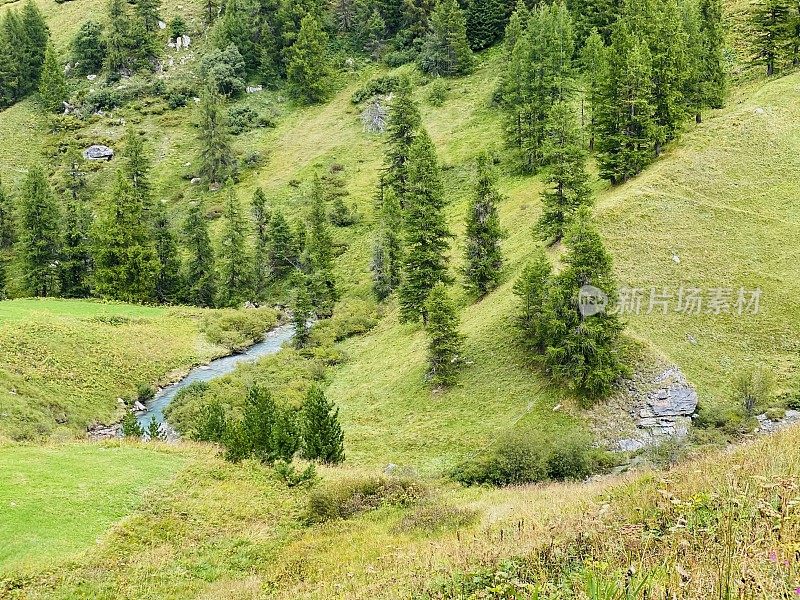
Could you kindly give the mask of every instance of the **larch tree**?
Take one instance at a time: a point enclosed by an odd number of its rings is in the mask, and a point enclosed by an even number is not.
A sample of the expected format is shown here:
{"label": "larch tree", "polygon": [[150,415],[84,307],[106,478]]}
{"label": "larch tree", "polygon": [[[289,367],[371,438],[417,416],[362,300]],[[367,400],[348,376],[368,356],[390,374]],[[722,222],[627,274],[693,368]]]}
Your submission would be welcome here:
{"label": "larch tree", "polygon": [[474,58],[470,49],[467,37],[466,20],[464,14],[456,0],[437,0],[435,7],[430,17],[430,30],[423,43],[419,58],[420,66],[426,73],[442,76],[450,76],[468,73],[473,69]]}
{"label": "larch tree", "polygon": [[219,294],[218,305],[223,306],[236,306],[240,304],[251,296],[251,279],[252,267],[247,242],[247,224],[232,182],[228,181],[227,192],[222,216],[223,220],[217,255],[219,272]]}
{"label": "larch tree", "polygon": [[36,4],[31,0],[27,0],[22,7],[20,16],[23,33],[22,47],[17,49],[25,57],[20,62],[20,82],[23,86],[23,90],[25,94],[36,89],[39,82],[43,66],[50,33],[44,17]]}
{"label": "larch tree", "polygon": [[459,320],[456,309],[448,294],[446,286],[440,282],[433,287],[426,301],[426,311],[428,318],[426,329],[429,341],[428,346],[428,368],[427,375],[430,382],[438,386],[448,386],[454,383],[460,366],[463,360],[462,356],[463,336],[458,332]]}
{"label": "larch tree", "polygon": [[268,260],[271,276],[276,279],[280,279],[300,266],[291,227],[282,211],[276,210],[272,215],[269,224],[269,243]]}
{"label": "larch tree", "polygon": [[311,198],[312,207],[309,217],[307,242],[305,250],[305,263],[310,281],[310,290],[313,304],[318,314],[323,315],[328,315],[332,314],[334,304],[338,299],[333,269],[333,244],[327,212],[325,206],[323,190],[319,177],[315,176],[312,187]]}
{"label": "larch tree", "polygon": [[217,291],[214,254],[203,204],[200,200],[191,203],[183,229],[184,245],[187,251],[186,274],[186,300],[191,304],[202,307],[211,307],[215,306]]}
{"label": "larch tree", "polygon": [[412,143],[409,155],[407,188],[404,205],[404,252],[401,284],[398,291],[401,317],[404,321],[411,322],[420,320],[427,321],[426,299],[431,290],[438,282],[449,282],[447,253],[450,235],[444,214],[445,200],[440,171],[434,146],[427,132],[423,128]]}
{"label": "larch tree", "polygon": [[43,67],[39,83],[39,95],[42,106],[47,112],[53,113],[62,111],[64,107],[64,102],[67,100],[68,94],[64,70],[59,63],[52,43],[49,43],[46,50]]}
{"label": "larch tree", "polygon": [[700,18],[699,23],[699,33],[701,41],[700,64],[701,97],[703,106],[713,108],[721,108],[724,101],[727,84],[724,54],[725,42],[724,21],[722,0],[699,0],[699,7]]}
{"label": "larch tree", "polygon": [[314,315],[313,308],[310,295],[308,290],[309,286],[309,282],[305,276],[300,274],[297,278],[294,297],[292,305],[292,322],[294,326],[294,345],[298,348],[303,348],[308,344],[310,336],[310,329],[309,322]]}
{"label": "larch tree", "polygon": [[29,171],[23,183],[19,197],[19,224],[18,255],[24,290],[29,295],[43,297],[57,295],[59,288],[58,265],[61,237],[61,219],[55,197],[44,170],[38,166],[34,166]]}
{"label": "larch tree", "polygon": [[154,208],[152,217],[152,227],[156,253],[158,261],[158,274],[156,280],[155,290],[156,298],[159,302],[172,304],[177,302],[181,297],[182,289],[180,256],[178,249],[177,238],[165,208],[161,202],[156,202]]}
{"label": "larch tree", "polygon": [[84,201],[71,198],[66,199],[66,205],[59,271],[61,295],[65,297],[74,298],[86,297],[90,294],[91,288],[90,284],[91,280],[93,263],[91,253],[91,241],[90,237],[91,221],[88,209]]}
{"label": "larch tree", "polygon": [[402,260],[402,229],[403,219],[399,201],[393,189],[387,186],[379,202],[379,227],[374,246],[371,268],[373,275],[373,290],[378,300],[383,301],[399,286],[401,280]]}
{"label": "larch tree", "polygon": [[200,114],[199,127],[200,161],[200,175],[212,186],[220,185],[235,174],[236,163],[231,144],[231,136],[228,125],[226,112],[222,96],[215,90],[209,87],[203,93],[199,107]]}
{"label": "larch tree", "polygon": [[751,42],[754,62],[765,66],[767,76],[772,76],[782,60],[789,56],[793,31],[792,24],[791,8],[788,2],[784,0],[759,0],[751,11],[750,20],[752,33]]}
{"label": "larch tree", "polygon": [[14,207],[11,196],[7,191],[0,178],[0,251],[11,249],[16,239],[16,228]]}
{"label": "larch tree", "polygon": [[586,40],[580,54],[580,59],[585,103],[588,103],[588,120],[586,116],[586,108],[582,109],[582,126],[588,131],[589,137],[588,146],[590,151],[594,149],[595,137],[597,131],[596,110],[602,99],[602,87],[605,79],[608,75],[606,49],[603,39],[595,28]]}
{"label": "larch tree", "polygon": [[542,240],[554,244],[561,240],[574,215],[581,207],[591,205],[592,199],[588,176],[585,169],[586,156],[582,146],[573,106],[567,102],[559,102],[552,107],[548,115],[544,148],[548,168],[546,186],[542,193],[543,210],[536,226],[537,233]]}
{"label": "larch tree", "polygon": [[316,16],[309,14],[302,19],[300,29],[296,40],[289,50],[288,54],[289,58],[286,73],[288,82],[295,96],[304,102],[317,103],[324,101],[330,93],[330,69],[327,51],[328,37]]}
{"label": "larch tree", "polygon": [[269,261],[270,227],[271,214],[267,205],[267,198],[262,188],[258,187],[254,193],[251,205],[251,210],[254,221],[255,237],[255,247],[253,264],[254,278],[254,291],[256,299],[263,300],[266,292],[266,287],[270,273]]}
{"label": "larch tree", "polygon": [[302,447],[303,457],[309,460],[316,460],[328,464],[338,464],[344,461],[345,457],[344,448],[344,435],[338,417],[338,408],[326,398],[323,390],[318,385],[313,385],[308,389],[302,411],[302,431],[303,443]]}
{"label": "larch tree", "polygon": [[531,260],[526,266],[513,288],[515,294],[519,299],[519,308],[515,321],[522,343],[527,350],[537,354],[543,353],[547,343],[547,324],[545,314],[545,307],[552,275],[552,266],[542,247],[537,245]]}
{"label": "larch tree", "polygon": [[463,271],[465,287],[480,298],[497,286],[502,276],[503,259],[500,244],[504,234],[499,221],[498,206],[503,198],[497,188],[496,178],[488,156],[484,153],[480,155],[477,161],[477,174],[474,192],[467,216],[464,264]]}
{"label": "larch tree", "polygon": [[104,40],[105,52],[104,65],[111,79],[117,78],[121,71],[130,69],[131,65],[132,28],[131,19],[125,0],[109,0],[107,11],[107,27]]}
{"label": "larch tree", "polygon": [[98,73],[102,68],[106,53],[106,49],[102,26],[95,21],[87,20],[82,24],[71,43],[71,52],[76,72],[85,75]]}
{"label": "larch tree", "polygon": [[382,178],[381,185],[392,189],[402,206],[406,188],[407,177],[407,166],[410,149],[421,123],[421,118],[418,107],[413,98],[413,88],[409,77],[402,78],[393,94],[386,129],[387,133],[385,165],[385,170]]}

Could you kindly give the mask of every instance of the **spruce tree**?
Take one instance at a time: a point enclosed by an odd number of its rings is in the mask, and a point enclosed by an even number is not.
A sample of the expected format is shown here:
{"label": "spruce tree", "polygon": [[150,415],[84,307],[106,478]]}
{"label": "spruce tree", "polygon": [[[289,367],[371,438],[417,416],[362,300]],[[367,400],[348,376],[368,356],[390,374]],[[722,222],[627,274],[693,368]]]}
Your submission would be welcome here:
{"label": "spruce tree", "polygon": [[466,19],[456,0],[437,0],[435,7],[430,17],[430,30],[424,41],[419,60],[422,70],[430,74],[441,76],[450,76],[468,73],[472,70],[474,59],[467,40]]}
{"label": "spruce tree", "polygon": [[94,225],[94,289],[101,296],[129,302],[149,302],[155,298],[155,289],[159,266],[150,224],[145,214],[140,195],[136,192],[122,167],[117,172],[116,184],[101,208],[100,216]]}
{"label": "spruce tree", "polygon": [[725,44],[722,0],[699,0],[700,19],[699,24],[699,33],[701,42],[700,63],[701,98],[703,106],[714,108],[721,108],[723,104],[727,85],[723,53]]}
{"label": "spruce tree", "polygon": [[267,200],[262,188],[258,187],[254,194],[251,205],[251,210],[255,227],[255,248],[253,264],[254,268],[253,286],[255,297],[259,300],[264,300],[270,269],[269,264],[270,226],[271,216],[267,204]]}
{"label": "spruce tree", "polygon": [[790,55],[791,39],[793,34],[791,8],[786,0],[761,0],[753,7],[750,18],[752,33],[751,41],[754,62],[765,65],[767,76],[772,76],[782,61]]}
{"label": "spruce tree", "polygon": [[23,33],[22,46],[16,50],[24,57],[20,62],[20,76],[19,80],[22,87],[22,93],[25,94],[36,89],[39,82],[49,38],[49,31],[43,15],[33,0],[26,0],[21,10],[20,18]]}
{"label": "spruce tree", "polygon": [[333,273],[333,247],[327,213],[325,207],[322,186],[320,180],[316,175],[312,187],[312,206],[309,220],[308,237],[305,262],[309,273],[311,286],[312,302],[318,315],[332,315],[333,305],[338,298]]}
{"label": "spruce tree", "polygon": [[269,390],[255,383],[248,391],[243,414],[242,425],[244,437],[249,447],[246,455],[252,455],[264,462],[270,463],[275,460],[273,441],[273,437],[278,409]]}
{"label": "spruce tree", "polygon": [[4,19],[0,20],[0,108],[4,108],[13,104],[18,98],[20,90],[19,87],[19,63],[16,59],[13,43],[13,27],[10,25],[16,16],[13,11],[9,11]]}
{"label": "spruce tree", "polygon": [[124,437],[139,439],[143,437],[145,432],[139,423],[135,414],[127,410],[121,422],[121,430]]}
{"label": "spruce tree", "polygon": [[92,274],[92,263],[90,234],[91,222],[89,212],[84,202],[80,199],[68,198],[66,202],[66,206],[59,272],[61,295],[65,297],[74,298],[87,297],[90,293],[90,282]]}
{"label": "spruce tree", "polygon": [[71,45],[72,58],[77,73],[85,75],[98,73],[102,68],[106,54],[106,49],[102,26],[97,22],[89,20],[83,23],[73,39]]}
{"label": "spruce tree", "polygon": [[458,331],[459,319],[455,308],[448,294],[446,286],[440,281],[431,291],[426,301],[426,311],[428,318],[426,329],[429,338],[428,351],[428,379],[435,385],[446,386],[454,383],[462,358],[462,351],[463,339]]}
{"label": "spruce tree", "polygon": [[188,254],[186,266],[186,300],[191,304],[203,307],[214,307],[216,298],[216,284],[214,260],[214,255],[207,222],[202,202],[197,201],[190,204],[188,214],[183,228],[184,244]]}
{"label": "spruce tree", "polygon": [[333,403],[328,401],[322,389],[316,385],[312,385],[309,389],[303,406],[302,417],[303,457],[309,460],[318,460],[327,464],[338,464],[344,461],[344,435],[338,419],[338,409]]}
{"label": "spruce tree", "polygon": [[619,339],[623,326],[618,315],[606,310],[584,316],[580,308],[580,295],[585,286],[592,286],[602,291],[608,298],[608,306],[613,306],[617,298],[617,290],[612,271],[612,261],[592,223],[587,208],[578,212],[566,239],[567,253],[563,260],[565,268],[554,278],[546,304],[546,344],[544,359],[546,366],[556,379],[564,381],[573,390],[590,399],[601,397],[608,393],[614,383],[626,370],[620,359]]}
{"label": "spruce tree", "polygon": [[399,286],[401,278],[402,260],[402,213],[398,199],[392,188],[387,187],[379,206],[379,229],[375,243],[371,268],[373,275],[373,290],[378,300],[383,301]]}
{"label": "spruce tree", "polygon": [[29,171],[24,181],[19,198],[19,247],[17,252],[21,268],[24,290],[28,295],[44,297],[56,295],[59,291],[58,280],[58,264],[61,236],[61,219],[55,197],[43,169],[34,165]]}
{"label": "spruce tree", "polygon": [[271,273],[274,278],[279,279],[297,268],[297,256],[293,238],[293,233],[287,220],[282,212],[277,209],[272,216],[269,223],[269,243],[268,262]]}
{"label": "spruce tree", "polygon": [[224,49],[233,44],[244,60],[247,73],[255,73],[258,69],[260,61],[260,52],[254,32],[258,31],[256,25],[259,20],[259,3],[251,0],[231,0],[226,2],[223,15],[217,22],[213,31],[213,41],[215,48]]}
{"label": "spruce tree", "polygon": [[156,202],[152,224],[155,247],[158,263],[158,274],[156,280],[155,291],[156,299],[161,303],[173,304],[179,300],[182,290],[180,256],[178,252],[177,238],[164,206],[161,202]]}
{"label": "spruce tree", "polygon": [[300,29],[296,40],[288,51],[287,80],[296,98],[308,103],[318,103],[324,101],[330,93],[330,70],[327,51],[328,38],[321,26],[318,18],[312,14],[308,14],[302,19]]}
{"label": "spruce tree", "polygon": [[111,79],[117,78],[121,71],[131,69],[132,26],[126,0],[109,0],[107,11],[107,28],[105,32],[104,46],[106,50],[104,65]]}
{"label": "spruce tree", "polygon": [[10,249],[16,240],[16,229],[14,209],[13,203],[10,195],[6,190],[0,178],[0,251]]}
{"label": "spruce tree", "polygon": [[507,7],[507,2],[500,0],[469,0],[466,10],[466,26],[469,43],[472,50],[479,51],[494,45],[503,35],[508,16]]}
{"label": "spruce tree", "polygon": [[237,306],[252,295],[250,287],[252,269],[249,252],[247,246],[247,225],[232,183],[229,181],[223,213],[223,222],[218,254],[219,278],[219,298],[218,305],[223,306]]}
{"label": "spruce tree", "polygon": [[606,49],[603,39],[595,28],[590,34],[581,50],[580,59],[582,75],[584,96],[585,100],[588,104],[588,123],[585,116],[586,111],[582,109],[583,121],[582,126],[585,126],[589,134],[588,146],[590,151],[594,149],[595,137],[597,132],[596,111],[602,100],[602,87],[606,77],[608,77]]}
{"label": "spruce tree", "polygon": [[496,178],[487,155],[482,153],[477,160],[477,179],[473,199],[470,204],[466,225],[465,264],[463,270],[466,288],[479,297],[483,296],[498,285],[502,273],[503,259],[500,244],[503,234],[499,221],[498,204],[504,199],[497,189]]}
{"label": "spruce tree", "polygon": [[407,187],[404,210],[404,249],[402,280],[399,289],[399,299],[402,320],[410,322],[417,321],[420,317],[427,322],[426,299],[432,288],[439,282],[449,282],[447,256],[450,234],[443,211],[445,206],[444,192],[434,146],[425,129],[419,132],[412,145],[409,154]]}
{"label": "spruce tree", "polygon": [[301,445],[301,434],[297,416],[295,409],[290,406],[286,405],[278,408],[272,434],[272,446],[274,459],[286,462],[291,462]]}
{"label": "spruce tree", "polygon": [[544,154],[549,165],[546,188],[542,191],[543,210],[536,227],[539,235],[543,240],[553,244],[561,240],[574,214],[582,207],[592,204],[591,192],[585,167],[585,154],[581,145],[580,135],[575,120],[574,109],[568,102],[560,102],[553,106],[548,116]]}
{"label": "spruce tree", "polygon": [[49,112],[62,112],[64,107],[63,103],[67,100],[68,95],[64,70],[58,62],[54,47],[51,42],[47,47],[45,55],[44,63],[39,83],[40,100],[44,109]]}
{"label": "spruce tree", "polygon": [[310,296],[308,291],[309,283],[305,277],[300,275],[296,286],[294,300],[292,306],[292,320],[294,327],[294,343],[297,348],[304,348],[308,343],[310,335],[309,321],[313,316],[313,309]]}
{"label": "spruce tree", "polygon": [[514,293],[519,299],[519,311],[515,320],[523,344],[528,350],[539,354],[543,353],[547,343],[547,325],[545,307],[552,276],[552,267],[542,247],[537,246],[531,261],[527,264],[521,275],[514,285]]}
{"label": "spruce tree", "polygon": [[394,92],[387,123],[387,146],[385,164],[385,171],[382,178],[381,185],[392,189],[402,206],[406,190],[407,174],[407,165],[410,149],[421,123],[421,118],[418,107],[413,98],[413,88],[409,78],[403,77]]}
{"label": "spruce tree", "polygon": [[145,432],[148,440],[155,441],[163,439],[163,434],[162,434],[160,426],[156,420],[155,416],[153,416],[148,424],[147,428]]}
{"label": "spruce tree", "polygon": [[227,120],[227,115],[222,97],[213,89],[208,87],[202,95],[199,108],[200,112],[199,131],[200,155],[200,175],[211,185],[219,185],[235,174],[236,164],[231,145],[231,138]]}

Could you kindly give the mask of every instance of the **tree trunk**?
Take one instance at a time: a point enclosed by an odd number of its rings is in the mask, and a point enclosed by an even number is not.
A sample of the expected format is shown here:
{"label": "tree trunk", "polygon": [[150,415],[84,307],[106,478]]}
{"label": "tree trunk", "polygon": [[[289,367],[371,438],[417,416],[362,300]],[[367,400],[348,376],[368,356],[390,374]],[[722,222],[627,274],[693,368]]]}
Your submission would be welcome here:
{"label": "tree trunk", "polygon": [[698,111],[695,116],[696,125],[697,124],[701,124],[702,122],[702,116],[700,112]]}

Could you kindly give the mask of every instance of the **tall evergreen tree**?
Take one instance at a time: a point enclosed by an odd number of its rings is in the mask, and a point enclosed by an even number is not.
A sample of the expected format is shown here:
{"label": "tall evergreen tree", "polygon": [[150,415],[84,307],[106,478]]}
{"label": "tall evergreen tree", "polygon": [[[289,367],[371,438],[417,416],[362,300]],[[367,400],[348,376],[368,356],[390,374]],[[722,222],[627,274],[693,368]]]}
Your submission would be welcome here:
{"label": "tall evergreen tree", "polygon": [[589,134],[589,140],[588,145],[590,150],[594,150],[595,136],[597,132],[596,111],[602,100],[603,83],[608,75],[607,52],[602,38],[597,30],[593,30],[587,38],[581,51],[580,58],[583,82],[584,98],[588,105],[589,116],[587,121],[585,114],[586,110],[582,110],[583,120],[582,126],[585,126]]}
{"label": "tall evergreen tree", "polygon": [[334,304],[338,298],[333,271],[333,246],[327,212],[325,206],[322,185],[319,177],[315,176],[312,188],[312,206],[309,221],[305,263],[309,272],[312,302],[318,314],[323,315],[332,314]]}
{"label": "tall evergreen tree", "polygon": [[252,455],[265,462],[274,462],[275,456],[273,442],[273,433],[276,425],[278,408],[269,390],[255,383],[249,390],[245,403],[242,425],[244,432],[244,437],[249,447],[246,455]]}
{"label": "tall evergreen tree", "polygon": [[73,39],[71,45],[71,52],[77,74],[96,74],[101,70],[105,59],[106,49],[102,26],[95,21],[89,20],[83,23]]}
{"label": "tall evergreen tree", "polygon": [[143,217],[148,225],[152,223],[153,204],[149,173],[151,166],[150,159],[145,148],[143,138],[131,127],[125,132],[124,141],[123,156],[125,160],[121,167],[126,178],[141,207]]}
{"label": "tall evergreen tree", "polygon": [[270,224],[271,216],[267,204],[267,200],[262,188],[258,187],[254,194],[251,205],[251,210],[255,227],[255,248],[253,264],[254,268],[254,275],[253,280],[255,297],[259,300],[263,300],[270,270],[269,266]]}
{"label": "tall evergreen tree", "polygon": [[109,0],[107,11],[107,28],[105,32],[104,45],[106,49],[104,66],[112,79],[117,77],[121,71],[130,69],[132,65],[131,57],[132,35],[132,25],[130,15],[125,0]]}
{"label": "tall evergreen tree", "polygon": [[700,76],[702,105],[713,108],[720,108],[723,104],[726,88],[726,76],[724,64],[723,50],[725,45],[722,0],[699,0],[700,19],[699,24],[699,32],[702,49],[700,55]]}
{"label": "tall evergreen tree", "polygon": [[753,53],[753,60],[757,63],[765,65],[767,76],[772,76],[777,65],[790,54],[791,38],[793,33],[791,11],[789,3],[784,0],[761,0],[754,6],[750,17],[752,33],[751,42]]}
{"label": "tall evergreen tree", "polygon": [[310,336],[310,331],[309,322],[313,315],[313,309],[310,296],[308,291],[309,283],[306,277],[301,274],[298,277],[292,309],[292,320],[294,327],[294,343],[297,348],[304,348],[308,343]]}
{"label": "tall evergreen tree", "polygon": [[565,268],[555,277],[546,302],[547,341],[544,357],[546,366],[556,379],[564,381],[575,391],[589,398],[596,398],[607,394],[616,379],[626,371],[619,355],[619,339],[623,326],[618,316],[606,310],[592,315],[584,315],[580,309],[580,295],[585,286],[592,286],[605,293],[611,307],[617,299],[617,290],[612,271],[612,261],[591,221],[588,210],[582,209],[578,214],[566,238],[567,253],[564,259]]}
{"label": "tall evergreen tree", "polygon": [[391,188],[402,205],[405,196],[407,177],[407,165],[410,149],[421,123],[421,118],[418,107],[413,98],[413,89],[410,79],[405,77],[399,83],[393,95],[387,125],[387,146],[385,164],[385,172],[382,178],[381,185]]}
{"label": "tall evergreen tree", "polygon": [[136,0],[134,7],[136,13],[148,35],[152,35],[153,32],[158,31],[158,23],[160,19],[160,0]]}
{"label": "tall evergreen tree", "polygon": [[399,286],[401,280],[402,258],[402,213],[397,196],[391,188],[387,187],[378,207],[380,223],[373,254],[371,269],[373,273],[373,290],[378,300],[383,301]]}
{"label": "tall evergreen tree", "polygon": [[200,174],[209,184],[218,185],[234,175],[236,167],[236,163],[231,145],[231,138],[223,99],[213,88],[207,88],[201,97],[199,131],[200,153]]}
{"label": "tall evergreen tree", "polygon": [[226,2],[223,15],[217,22],[213,31],[213,42],[215,47],[221,50],[227,48],[232,44],[234,45],[244,60],[247,72],[251,74],[257,72],[261,57],[255,33],[259,31],[257,24],[260,18],[259,13],[259,3],[252,0],[231,0]]}
{"label": "tall evergreen tree", "polygon": [[271,273],[274,278],[280,279],[288,273],[298,268],[298,258],[291,228],[283,213],[277,209],[272,215],[269,225],[269,246],[268,261]]}
{"label": "tall evergreen tree", "polygon": [[316,385],[312,385],[308,390],[303,408],[302,417],[303,456],[309,460],[317,460],[329,464],[337,464],[344,461],[344,435],[338,417],[338,409],[333,403],[328,401],[322,389]]}
{"label": "tall evergreen tree", "polygon": [[426,312],[429,316],[426,328],[429,339],[428,352],[428,378],[435,385],[451,385],[455,380],[462,359],[461,355],[462,351],[463,339],[458,331],[459,319],[455,308],[444,284],[440,282],[433,287],[426,301]]}
{"label": "tall evergreen tree", "polygon": [[20,93],[19,72],[19,63],[15,54],[13,42],[14,31],[13,22],[16,17],[15,11],[8,11],[4,19],[0,20],[0,108],[4,108],[13,104],[18,98]]}
{"label": "tall evergreen tree", "polygon": [[249,252],[247,246],[247,225],[241,210],[241,206],[234,189],[233,184],[229,181],[223,213],[223,223],[218,254],[219,276],[219,306],[236,306],[251,296],[250,279],[252,271]]}
{"label": "tall evergreen tree", "polygon": [[503,234],[499,221],[498,204],[504,199],[496,187],[496,178],[487,155],[482,153],[477,160],[477,179],[473,198],[468,213],[466,227],[465,262],[463,272],[467,289],[481,297],[496,287],[500,281],[503,263],[503,259],[500,244]]}
{"label": "tall evergreen tree", "polygon": [[25,292],[33,296],[52,296],[58,294],[58,264],[61,235],[61,219],[55,197],[43,169],[35,165],[29,171],[24,181],[19,198],[20,207],[18,253]]}
{"label": "tall evergreen tree", "polygon": [[537,246],[531,261],[526,266],[521,275],[514,285],[514,293],[519,299],[520,305],[519,312],[515,320],[523,345],[530,351],[537,353],[543,353],[547,343],[547,325],[545,307],[552,276],[552,267],[542,247]]}
{"label": "tall evergreen tree", "polygon": [[287,80],[295,96],[304,102],[317,103],[324,101],[330,93],[330,69],[327,51],[328,38],[316,16],[309,14],[302,19],[301,26],[296,40],[288,52]]}
{"label": "tall evergreen tree", "polygon": [[585,165],[585,157],[575,120],[574,109],[568,102],[560,102],[553,106],[548,117],[544,154],[549,165],[546,188],[542,191],[543,211],[537,224],[537,231],[542,239],[552,244],[561,240],[574,214],[583,206],[591,205],[592,200]]}
{"label": "tall evergreen tree", "polygon": [[87,207],[82,200],[69,197],[66,202],[63,237],[61,245],[61,254],[59,268],[60,287],[62,296],[76,298],[87,297],[90,293],[90,281],[92,273],[92,263],[90,233],[91,221]]}
{"label": "tall evergreen tree", "polygon": [[49,43],[45,55],[43,67],[39,83],[39,91],[41,104],[46,111],[51,112],[61,112],[64,108],[63,103],[67,100],[68,94],[63,68],[59,65],[53,44]]}
{"label": "tall evergreen tree", "polygon": [[502,38],[508,17],[507,1],[502,0],[469,0],[466,9],[466,27],[468,40],[471,48],[476,51],[490,47]]}
{"label": "tall evergreen tree", "polygon": [[124,167],[118,170],[116,183],[111,193],[102,206],[100,217],[94,224],[94,289],[101,296],[129,302],[149,302],[155,298],[155,288],[158,271],[158,259],[152,237],[152,230],[145,216],[140,195],[134,189],[126,175]]}
{"label": "tall evergreen tree", "polygon": [[420,317],[427,322],[427,310],[425,302],[430,291],[438,282],[449,282],[447,256],[450,234],[443,212],[445,205],[444,193],[434,145],[424,128],[419,133],[412,144],[409,155],[407,187],[404,210],[404,249],[402,280],[399,290],[399,299],[402,318],[406,321],[417,321]]}
{"label": "tall evergreen tree", "polygon": [[203,307],[213,307],[215,303],[217,290],[214,263],[214,254],[209,233],[208,225],[202,202],[197,201],[190,204],[189,210],[183,229],[185,245],[188,255],[186,273],[186,300],[191,304]]}
{"label": "tall evergreen tree", "polygon": [[424,41],[420,56],[420,66],[422,70],[428,73],[441,76],[450,76],[468,73],[472,70],[474,59],[467,38],[466,20],[464,14],[456,0],[437,0],[434,10],[430,17],[430,30]]}
{"label": "tall evergreen tree", "polygon": [[527,6],[523,0],[518,0],[506,27],[503,41],[505,60],[509,61],[517,41],[521,38],[525,31],[530,17],[530,13]]}
{"label": "tall evergreen tree", "polygon": [[178,252],[177,237],[173,230],[170,220],[162,203],[158,202],[155,207],[152,224],[155,247],[158,263],[158,274],[156,280],[155,291],[156,299],[162,303],[176,303],[181,296],[182,289],[180,256]]}
{"label": "tall evergreen tree", "polygon": [[17,50],[24,55],[24,59],[20,62],[20,82],[23,87],[23,93],[25,94],[36,89],[39,82],[40,76],[44,62],[45,54],[49,39],[49,30],[43,15],[33,0],[26,0],[21,10],[21,23],[24,34],[22,48]]}
{"label": "tall evergreen tree", "polygon": [[10,195],[6,190],[0,178],[0,251],[10,249],[16,240],[16,227],[13,203]]}

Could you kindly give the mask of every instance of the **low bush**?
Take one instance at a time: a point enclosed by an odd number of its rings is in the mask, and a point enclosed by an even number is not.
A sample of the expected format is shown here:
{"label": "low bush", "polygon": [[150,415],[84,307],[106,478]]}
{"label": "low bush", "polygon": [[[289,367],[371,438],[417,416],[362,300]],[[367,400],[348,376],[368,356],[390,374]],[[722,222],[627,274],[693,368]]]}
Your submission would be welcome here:
{"label": "low bush", "polygon": [[412,62],[416,59],[417,53],[412,50],[397,50],[388,52],[384,56],[384,61],[387,66],[391,68],[395,68]]}
{"label": "low bush", "polygon": [[366,300],[358,298],[348,298],[336,305],[333,316],[329,319],[318,322],[311,331],[311,347],[331,346],[335,343],[357,335],[366,334],[378,324],[377,304],[372,300]]}
{"label": "low bush", "polygon": [[165,99],[169,107],[173,110],[186,105],[189,101],[197,95],[193,86],[184,81],[177,81],[171,83],[167,88],[165,95]]}
{"label": "low bush", "polygon": [[262,339],[265,332],[273,327],[277,321],[277,315],[274,310],[267,308],[244,310],[218,310],[206,316],[202,324],[201,328],[206,337],[211,343],[220,345],[231,351],[238,351]]}
{"label": "low bush", "polygon": [[744,371],[738,374],[734,381],[734,389],[735,399],[742,408],[745,414],[750,417],[764,409],[768,403],[772,393],[773,383],[772,374],[764,368],[756,367]]}
{"label": "low bush", "polygon": [[251,107],[244,105],[237,105],[229,108],[228,115],[229,125],[232,133],[236,135],[261,127],[272,127],[274,125],[269,118],[263,116]]}
{"label": "low bush", "polygon": [[448,91],[446,82],[441,78],[435,78],[429,86],[427,92],[427,99],[429,104],[435,107],[442,106],[446,100]]}
{"label": "low bush", "polygon": [[351,97],[352,104],[359,104],[377,95],[385,95],[390,93],[398,87],[400,80],[397,76],[391,75],[384,75],[372,79],[363,86],[354,92]]}
{"label": "low bush", "polygon": [[726,436],[735,438],[751,432],[757,425],[757,421],[752,417],[746,414],[743,406],[737,407],[732,407],[720,405],[712,405],[703,403],[698,407],[697,416],[694,423],[697,427],[705,429],[717,429]]}
{"label": "low bush", "polygon": [[407,477],[367,476],[331,482],[311,493],[309,499],[307,518],[310,523],[321,523],[338,519],[346,519],[360,513],[386,506],[411,506],[428,495],[428,489],[415,478]]}
{"label": "low bush", "polygon": [[140,383],[137,387],[136,394],[137,400],[143,403],[145,403],[153,399],[155,395],[155,390],[152,385],[144,383]]}
{"label": "low bush", "polygon": [[401,531],[414,530],[422,530],[428,532],[435,532],[463,527],[473,523],[476,519],[478,514],[476,511],[440,503],[426,502],[421,505],[403,519],[398,527]]}
{"label": "low bush", "polygon": [[298,470],[295,464],[280,460],[275,463],[274,468],[279,477],[291,488],[300,486],[304,484],[313,484],[317,479],[316,467],[313,463],[309,463],[303,470]]}

